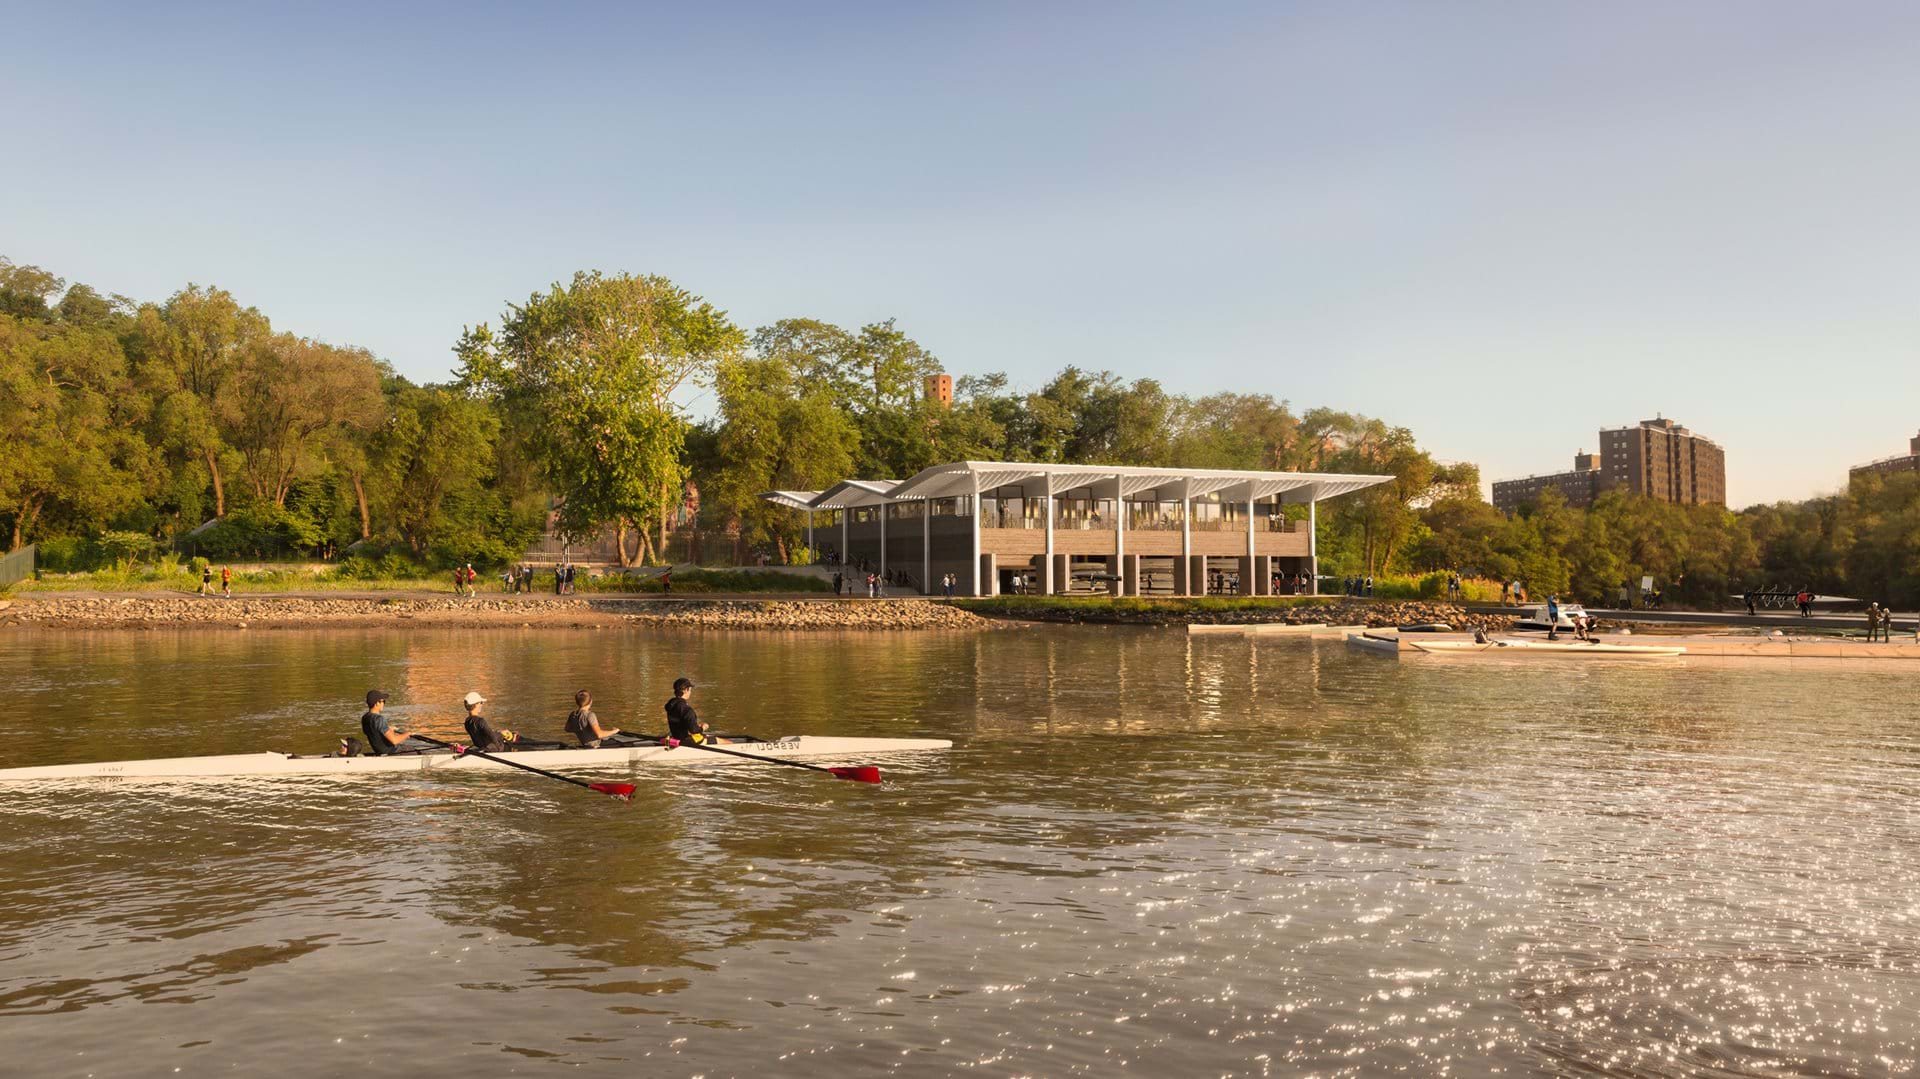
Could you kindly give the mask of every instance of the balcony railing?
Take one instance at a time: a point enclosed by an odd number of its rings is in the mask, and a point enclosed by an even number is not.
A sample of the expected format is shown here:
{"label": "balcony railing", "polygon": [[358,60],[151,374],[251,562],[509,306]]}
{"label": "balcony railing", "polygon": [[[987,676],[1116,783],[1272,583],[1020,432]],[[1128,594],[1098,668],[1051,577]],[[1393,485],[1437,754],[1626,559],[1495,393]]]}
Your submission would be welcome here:
{"label": "balcony railing", "polygon": [[[1059,531],[1110,531],[1114,528],[1111,518],[1102,517],[1063,517],[1055,519],[1054,528]],[[999,518],[990,516],[982,520],[980,527],[1019,530],[1045,530],[1045,518],[1007,516]],[[1181,531],[1183,525],[1177,517],[1143,517],[1129,518],[1127,531]],[[1192,532],[1245,532],[1247,527],[1245,519],[1206,518],[1193,520],[1191,527]],[[1253,524],[1256,532],[1281,533],[1296,533],[1305,531],[1305,522],[1276,517],[1256,517]]]}

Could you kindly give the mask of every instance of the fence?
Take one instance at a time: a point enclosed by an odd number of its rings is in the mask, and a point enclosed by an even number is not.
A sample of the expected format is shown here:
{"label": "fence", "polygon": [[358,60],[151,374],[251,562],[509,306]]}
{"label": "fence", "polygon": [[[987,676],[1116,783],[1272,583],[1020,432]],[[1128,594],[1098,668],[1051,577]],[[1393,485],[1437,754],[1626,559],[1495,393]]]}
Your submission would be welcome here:
{"label": "fence", "polygon": [[0,557],[0,588],[30,578],[34,575],[36,560],[36,544],[28,544],[17,550]]}

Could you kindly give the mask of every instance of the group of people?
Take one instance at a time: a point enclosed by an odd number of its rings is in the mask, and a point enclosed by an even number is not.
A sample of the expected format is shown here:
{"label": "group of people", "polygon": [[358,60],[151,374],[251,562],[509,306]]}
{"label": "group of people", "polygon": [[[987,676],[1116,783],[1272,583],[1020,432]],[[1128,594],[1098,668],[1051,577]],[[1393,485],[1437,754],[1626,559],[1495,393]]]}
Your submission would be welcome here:
{"label": "group of people", "polygon": [[[385,713],[388,693],[374,688],[366,693],[366,711],[360,719],[364,743],[350,739],[341,740],[340,756],[358,756],[363,750],[377,756],[422,753],[446,748],[443,742],[397,729]],[[485,752],[567,748],[565,741],[531,739],[520,732],[498,726],[484,714],[487,698],[475,690],[461,698],[465,711],[463,726],[471,748]],[[595,712],[591,693],[584,689],[577,692],[563,729],[579,747],[590,748],[662,745],[662,738],[624,732],[620,727],[603,724]],[[683,676],[673,683],[673,695],[664,706],[667,725],[667,744],[728,744],[732,740],[714,735],[690,703],[695,683]]]}
{"label": "group of people", "polygon": [[1511,581],[1502,580],[1501,585],[1502,589],[1500,602],[1502,606],[1511,605],[1524,605],[1527,601],[1527,592],[1521,580],[1516,579]]}
{"label": "group of people", "polygon": [[[1893,627],[1894,614],[1890,607],[1883,606],[1877,602],[1871,602],[1866,612],[1866,621],[1869,642],[1878,640],[1891,644],[1891,631]],[[1920,639],[1920,623],[1916,623],[1916,637]]]}
{"label": "group of people", "polygon": [[884,595],[886,586],[890,583],[888,578],[868,570],[863,578],[838,572],[833,575],[834,595],[854,595],[863,581],[868,598],[878,598]]}
{"label": "group of people", "polygon": [[1350,597],[1372,597],[1374,593],[1374,581],[1371,575],[1348,577],[1343,579],[1344,594]]}
{"label": "group of people", "polygon": [[[1597,618],[1583,612],[1566,616],[1577,640],[1590,643],[1594,641],[1593,633],[1597,623]],[[1563,616],[1557,594],[1549,594],[1546,605],[1547,641],[1558,641],[1558,628]]]}
{"label": "group of people", "polygon": [[[508,568],[502,575],[504,590],[517,595],[523,591],[530,593],[535,591],[536,570],[530,565],[516,565]],[[553,586],[555,595],[573,594],[574,589],[575,567],[569,563],[553,568]],[[471,594],[471,566],[466,567],[468,594]]]}
{"label": "group of people", "polygon": [[[213,570],[210,563],[202,566],[201,579],[197,595],[212,596],[213,576]],[[220,571],[220,594],[225,598],[232,598],[232,570],[230,566],[223,566]]]}

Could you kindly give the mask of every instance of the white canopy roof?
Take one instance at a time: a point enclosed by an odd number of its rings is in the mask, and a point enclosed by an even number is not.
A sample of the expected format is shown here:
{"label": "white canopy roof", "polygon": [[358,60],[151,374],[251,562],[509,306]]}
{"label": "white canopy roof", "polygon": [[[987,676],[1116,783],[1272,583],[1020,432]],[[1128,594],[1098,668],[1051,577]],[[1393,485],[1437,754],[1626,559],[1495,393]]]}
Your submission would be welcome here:
{"label": "white canopy roof", "polygon": [[967,461],[931,467],[890,489],[891,500],[955,497],[972,493],[976,480],[981,491],[1017,485],[1032,496],[1090,489],[1094,498],[1113,498],[1117,490],[1122,498],[1140,500],[1173,500],[1217,494],[1224,499],[1240,500],[1290,496],[1294,501],[1318,500],[1346,494],[1391,481],[1392,476],[1287,472]]}
{"label": "white canopy roof", "polygon": [[845,480],[816,495],[811,503],[813,509],[851,508],[886,504],[895,500],[889,497],[889,492],[899,486],[899,480]]}
{"label": "white canopy roof", "polygon": [[794,490],[776,490],[764,492],[759,496],[764,500],[789,508],[804,510],[813,508],[811,501],[821,495],[820,491]]}
{"label": "white canopy roof", "polygon": [[796,509],[835,509],[964,496],[980,491],[1017,486],[1029,497],[1089,490],[1094,498],[1122,498],[1138,501],[1167,501],[1216,495],[1227,500],[1280,498],[1293,501],[1324,500],[1388,482],[1394,477],[1379,475],[1164,468],[1007,462],[964,461],[930,467],[907,480],[845,480],[824,491],[769,491],[760,497]]}

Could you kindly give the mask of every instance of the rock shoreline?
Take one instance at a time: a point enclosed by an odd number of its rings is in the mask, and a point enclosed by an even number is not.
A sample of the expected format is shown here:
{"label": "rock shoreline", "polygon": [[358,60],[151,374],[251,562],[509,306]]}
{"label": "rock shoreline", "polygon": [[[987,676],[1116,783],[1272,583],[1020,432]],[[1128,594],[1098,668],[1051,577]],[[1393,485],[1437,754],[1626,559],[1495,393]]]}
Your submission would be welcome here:
{"label": "rock shoreline", "polygon": [[714,630],[969,630],[1026,622],[1140,625],[1320,623],[1380,627],[1443,621],[1456,629],[1510,629],[1512,617],[1469,614],[1457,605],[1430,602],[1339,599],[1314,604],[1210,610],[1178,604],[1111,604],[1095,600],[1067,605],[1004,603],[971,611],[966,605],[916,599],[888,600],[662,599],[600,596],[455,598],[451,596],[202,598],[194,596],[101,597],[48,594],[19,599],[0,609],[0,626],[103,629],[242,629],[444,627],[452,628],[636,626]]}
{"label": "rock shoreline", "polygon": [[1442,622],[1457,630],[1482,628],[1490,632],[1509,630],[1515,621],[1514,616],[1471,614],[1461,606],[1442,602],[1371,600],[1336,597],[1324,602],[1212,610],[1185,606],[1174,600],[1161,604],[1133,605],[1104,604],[1097,601],[1067,606],[1041,601],[1025,607],[1016,600],[1005,602],[986,613],[1017,620],[1089,624],[1200,625],[1273,624],[1291,625],[1322,624],[1380,628]]}
{"label": "rock shoreline", "polygon": [[0,625],[17,627],[111,629],[239,629],[443,627],[451,628],[660,626],[703,629],[798,630],[873,630],[980,629],[996,623],[947,604],[919,600],[859,601],[656,600],[597,597],[390,597],[382,598],[238,597],[231,599],[172,596],[148,597],[79,597],[48,595],[22,600],[0,610]]}

